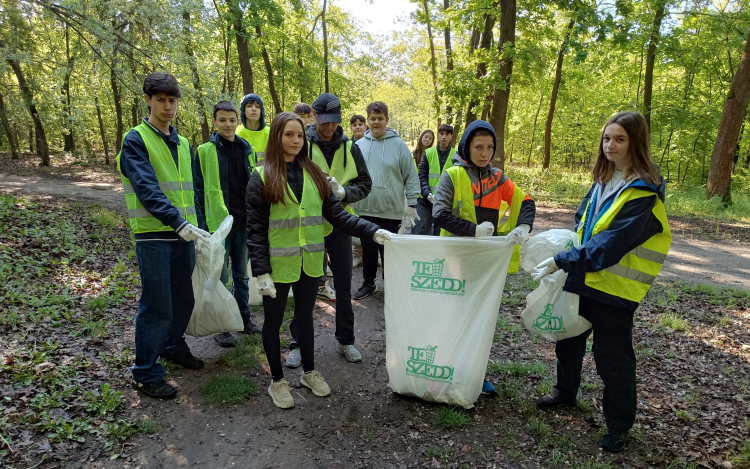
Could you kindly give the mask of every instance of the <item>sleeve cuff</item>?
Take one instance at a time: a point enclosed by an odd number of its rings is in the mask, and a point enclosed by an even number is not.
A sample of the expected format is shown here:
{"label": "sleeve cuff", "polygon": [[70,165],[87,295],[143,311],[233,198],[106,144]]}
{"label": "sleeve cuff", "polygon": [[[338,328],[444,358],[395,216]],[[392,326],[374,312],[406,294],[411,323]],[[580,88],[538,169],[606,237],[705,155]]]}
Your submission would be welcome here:
{"label": "sleeve cuff", "polygon": [[566,272],[570,271],[567,261],[560,255],[564,253],[558,253],[553,258],[557,266],[557,267]]}
{"label": "sleeve cuff", "polygon": [[170,223],[170,227],[176,232],[180,231],[188,221],[183,218],[184,217],[178,216],[175,220],[174,222]]}

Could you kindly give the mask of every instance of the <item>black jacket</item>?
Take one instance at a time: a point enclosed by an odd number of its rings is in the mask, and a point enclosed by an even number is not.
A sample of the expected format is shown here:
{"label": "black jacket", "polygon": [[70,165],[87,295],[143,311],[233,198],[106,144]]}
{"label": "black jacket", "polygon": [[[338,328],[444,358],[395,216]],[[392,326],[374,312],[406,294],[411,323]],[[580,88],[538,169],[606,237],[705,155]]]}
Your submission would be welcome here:
{"label": "black jacket", "polygon": [[[264,194],[264,184],[259,174],[256,170],[251,175],[246,192],[247,224],[247,243],[254,277],[271,272],[268,235],[271,204],[267,203]],[[343,233],[362,238],[372,238],[378,229],[376,225],[348,213],[341,207],[340,200],[329,190],[329,195],[323,202],[322,210],[324,218],[336,229]],[[300,199],[302,195],[304,173],[301,165],[296,161],[287,164],[287,182],[295,196]]]}

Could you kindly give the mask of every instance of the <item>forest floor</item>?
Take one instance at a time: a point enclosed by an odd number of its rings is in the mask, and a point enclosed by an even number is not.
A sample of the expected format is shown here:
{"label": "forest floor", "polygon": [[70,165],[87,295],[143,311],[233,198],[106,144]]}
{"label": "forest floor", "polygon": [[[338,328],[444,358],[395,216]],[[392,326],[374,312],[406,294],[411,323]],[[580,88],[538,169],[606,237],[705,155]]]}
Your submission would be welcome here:
{"label": "forest floor", "polygon": [[[229,351],[218,347],[211,338],[188,338],[194,354],[206,361],[206,368],[194,371],[168,365],[169,378],[180,390],[177,400],[159,401],[142,397],[130,388],[128,366],[133,360],[133,321],[140,289],[132,244],[122,217],[107,210],[123,211],[122,195],[113,180],[45,177],[33,172],[20,176],[0,175],[0,467],[78,468],[271,467],[410,467],[483,468],[750,467],[750,236],[747,227],[692,220],[670,220],[676,236],[664,271],[637,313],[634,340],[638,360],[639,396],[637,423],[625,453],[603,454],[596,443],[603,431],[602,386],[590,354],[586,356],[582,389],[576,409],[541,413],[534,407],[535,398],[549,391],[554,381],[554,344],[533,336],[521,326],[519,316],[535,283],[524,273],[508,277],[487,372],[499,390],[495,396],[481,396],[473,410],[464,411],[400,396],[390,392],[385,364],[384,295],[382,291],[354,304],[357,342],[365,360],[352,365],[335,352],[335,308],[320,299],[315,307],[316,365],[332,388],[332,396],[318,399],[298,383],[302,371],[285,369],[297,406],[291,410],[275,409],[267,395],[268,368],[257,336],[243,336],[240,347]],[[534,232],[571,225],[571,209],[540,206]],[[356,268],[352,285],[361,285],[361,268]],[[288,340],[289,314],[281,331]],[[104,183],[112,184],[103,190],[92,189]],[[255,312],[262,323],[262,309]]]}

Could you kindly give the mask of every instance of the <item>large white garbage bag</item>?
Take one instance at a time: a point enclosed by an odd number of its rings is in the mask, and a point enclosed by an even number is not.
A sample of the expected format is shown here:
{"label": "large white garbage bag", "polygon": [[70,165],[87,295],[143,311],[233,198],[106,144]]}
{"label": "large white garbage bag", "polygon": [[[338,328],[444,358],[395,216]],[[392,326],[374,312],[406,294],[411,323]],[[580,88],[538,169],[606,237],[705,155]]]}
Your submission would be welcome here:
{"label": "large white garbage bag", "polygon": [[196,262],[192,277],[192,282],[195,301],[194,309],[185,334],[199,337],[219,333],[243,330],[243,323],[236,300],[222,283],[220,279],[225,253],[223,242],[231,229],[233,221],[233,216],[227,216],[216,231],[211,235],[208,244],[201,251],[196,250]]}
{"label": "large white garbage bag", "polygon": [[392,235],[392,239],[385,244],[385,288],[386,364],[391,389],[398,393],[417,397],[430,401],[471,408],[480,394],[487,366],[505,281],[514,246],[500,237],[488,238],[474,238]]}
{"label": "large white garbage bag", "polygon": [[[562,291],[568,274],[560,270],[542,279],[539,286],[527,296],[527,304],[521,315],[521,321],[526,329],[549,340],[560,340],[579,335],[591,327],[591,323],[579,315],[579,295]],[[580,246],[578,235],[570,230],[554,229],[537,235],[530,239],[522,248],[521,267],[529,273],[539,263],[561,251]]]}

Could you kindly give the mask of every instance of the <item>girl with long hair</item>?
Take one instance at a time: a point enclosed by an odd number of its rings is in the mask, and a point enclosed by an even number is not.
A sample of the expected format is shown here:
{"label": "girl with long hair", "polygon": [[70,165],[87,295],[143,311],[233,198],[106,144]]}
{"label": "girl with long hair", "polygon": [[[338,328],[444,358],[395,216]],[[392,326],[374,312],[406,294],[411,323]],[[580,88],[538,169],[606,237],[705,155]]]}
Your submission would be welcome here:
{"label": "girl with long hair", "polygon": [[390,234],[373,224],[349,214],[342,209],[338,198],[332,192],[323,172],[307,155],[307,142],[303,120],[293,113],[281,112],[273,119],[264,158],[250,178],[246,192],[248,244],[253,276],[257,277],[259,293],[263,296],[265,318],[262,334],[263,344],[273,379],[267,391],[276,406],[289,409],[294,406],[290,387],[284,378],[281,362],[279,333],[290,287],[295,299],[294,313],[304,373],[300,382],[317,396],[328,396],[331,390],[320,373],[314,370],[314,334],[312,313],[318,290],[318,280],[323,275],[324,237],[323,218],[340,231],[361,238],[369,237],[382,245]]}
{"label": "girl with long hair", "polygon": [[636,358],[632,343],[634,313],[661,269],[671,244],[671,234],[664,207],[665,185],[658,168],[651,159],[650,134],[645,118],[637,112],[622,112],[608,120],[602,131],[597,160],[593,170],[593,185],[574,216],[582,246],[561,252],[537,265],[532,277],[537,281],[561,268],[569,274],[563,290],[580,295],[579,314],[592,323],[592,328],[576,337],[556,342],[557,368],[557,383],[550,394],[537,399],[537,406],[543,410],[563,406],[575,406],[581,379],[582,366],[588,336],[594,331],[593,351],[597,372],[604,382],[603,408],[608,430],[600,443],[604,450],[618,452],[624,449],[636,416]]}
{"label": "girl with long hair", "polygon": [[420,136],[416,147],[414,151],[412,152],[415,164],[418,167],[423,158],[425,153],[428,148],[432,147],[435,140],[435,135],[433,131],[429,129],[422,131]]}

